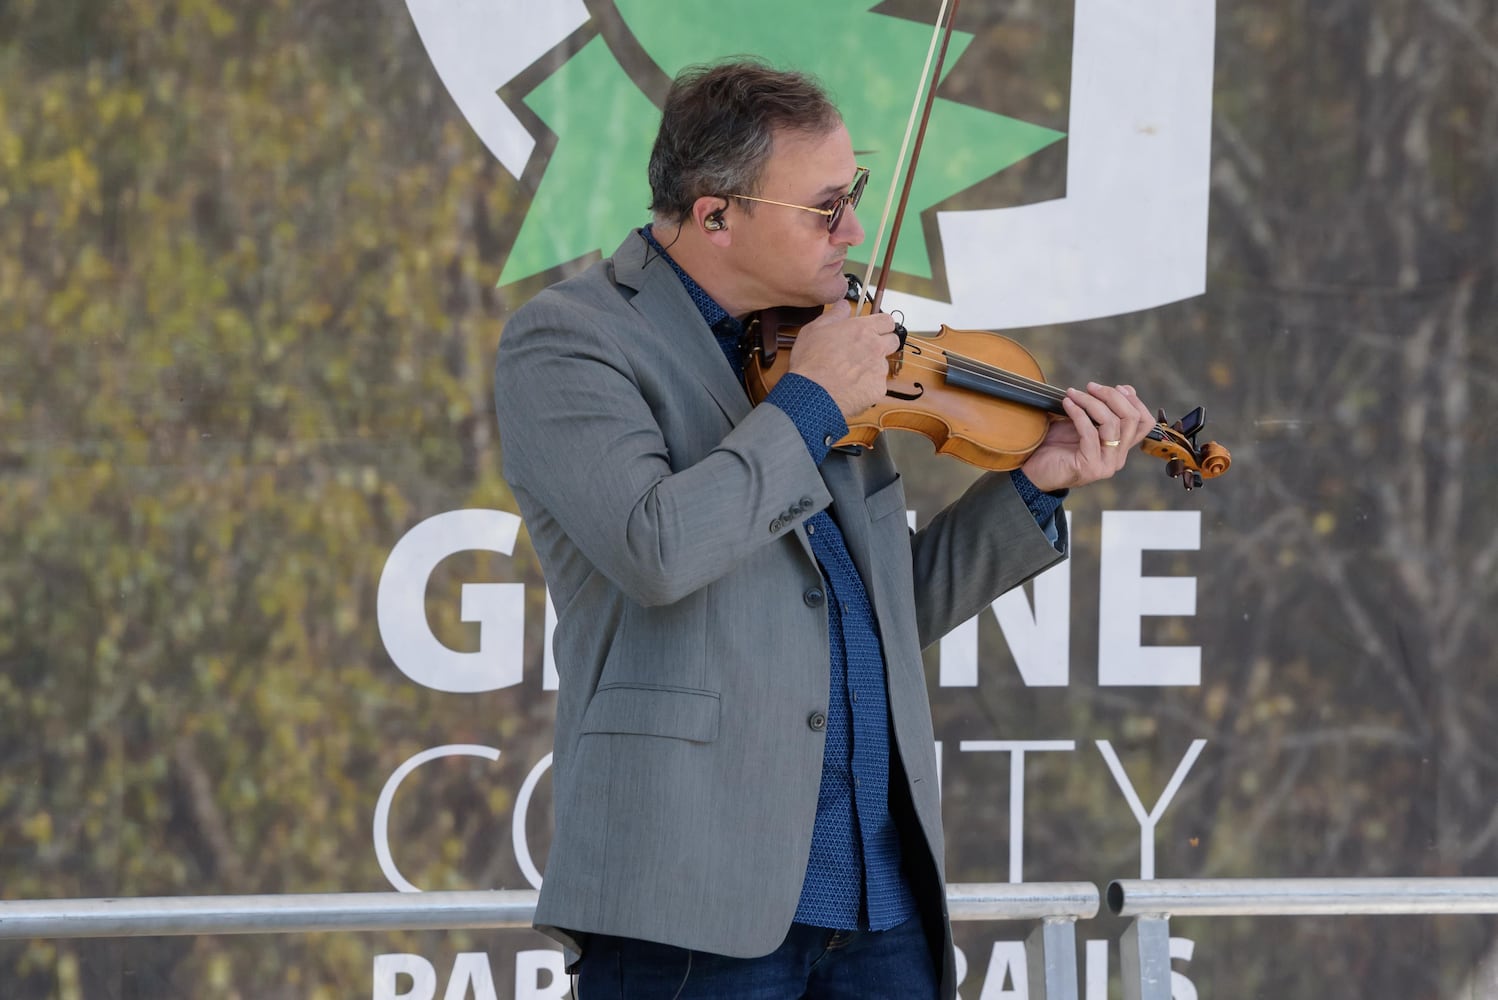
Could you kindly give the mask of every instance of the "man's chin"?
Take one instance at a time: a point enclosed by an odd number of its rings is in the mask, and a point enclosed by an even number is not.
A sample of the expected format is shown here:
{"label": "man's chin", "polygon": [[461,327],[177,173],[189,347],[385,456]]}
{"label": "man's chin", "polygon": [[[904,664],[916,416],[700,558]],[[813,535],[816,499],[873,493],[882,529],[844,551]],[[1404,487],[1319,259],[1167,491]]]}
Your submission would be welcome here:
{"label": "man's chin", "polygon": [[823,307],[845,299],[848,289],[848,284],[845,277],[840,273],[834,277],[830,276],[819,280],[815,286],[807,286],[801,294],[786,297],[793,300],[781,302],[781,306],[798,308]]}
{"label": "man's chin", "polygon": [[834,279],[829,279],[825,287],[824,297],[821,304],[830,304],[845,298],[849,288],[846,276],[839,272]]}

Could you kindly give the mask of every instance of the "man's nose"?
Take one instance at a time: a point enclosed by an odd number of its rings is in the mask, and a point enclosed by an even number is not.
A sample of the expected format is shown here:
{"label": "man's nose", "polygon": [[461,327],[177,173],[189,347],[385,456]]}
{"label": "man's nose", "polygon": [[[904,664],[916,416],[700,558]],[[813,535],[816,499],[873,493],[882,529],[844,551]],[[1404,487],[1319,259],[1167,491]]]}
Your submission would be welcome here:
{"label": "man's nose", "polygon": [[842,213],[837,226],[832,234],[834,241],[850,246],[855,246],[862,243],[866,235],[866,231],[857,217],[856,210],[850,207]]}

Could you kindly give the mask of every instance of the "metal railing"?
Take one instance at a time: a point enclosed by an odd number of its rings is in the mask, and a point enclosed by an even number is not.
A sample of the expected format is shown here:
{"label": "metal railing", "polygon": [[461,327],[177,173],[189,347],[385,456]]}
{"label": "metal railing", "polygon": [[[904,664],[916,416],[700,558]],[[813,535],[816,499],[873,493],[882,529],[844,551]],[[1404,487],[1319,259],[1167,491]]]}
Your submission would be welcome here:
{"label": "metal railing", "polygon": [[1079,995],[1075,929],[1076,920],[1094,917],[1099,910],[1099,893],[1092,883],[1028,883],[952,884],[948,886],[948,907],[951,920],[1039,920],[1025,941],[1027,973],[1033,1000],[1077,1000]]}
{"label": "metal railing", "polygon": [[[498,890],[453,892],[293,894],[0,901],[0,939],[114,937],[464,929],[525,929],[531,926],[538,895],[535,891]],[[1124,1000],[1170,1000],[1169,920],[1173,916],[1249,916],[1498,914],[1498,878],[1332,878],[1324,879],[1202,879],[1116,880],[1107,885],[1107,908],[1129,921],[1121,942]],[[1035,921],[1037,925],[1025,941],[1027,968],[1033,1000],[1077,1000],[1079,993],[1075,922],[1096,916],[1101,899],[1094,884],[1078,883],[960,883],[947,886],[952,921]]]}
{"label": "metal railing", "polygon": [[[529,929],[539,894],[533,891],[401,892],[118,898],[0,901],[0,939],[113,937],[463,929]],[[1039,921],[1026,941],[1027,969],[1035,1000],[1078,1000],[1075,920],[1095,917],[1100,905],[1099,891],[1089,882],[1068,883],[972,883],[948,885],[948,908],[952,921]]]}
{"label": "metal railing", "polygon": [[1109,910],[1130,920],[1121,942],[1124,1000],[1170,1000],[1169,918],[1175,916],[1412,915],[1451,914],[1498,914],[1498,878],[1374,878],[1117,880],[1110,883],[1106,893]]}
{"label": "metal railing", "polygon": [[[114,937],[464,929],[525,929],[531,926],[538,895],[535,891],[497,891],[295,894],[0,901],[0,939]],[[1170,1000],[1170,917],[1248,916],[1498,914],[1498,878],[1329,878],[1325,879],[1173,879],[1112,881],[1105,892],[1108,909],[1129,921],[1121,942],[1124,1000]],[[1036,921],[1024,945],[1033,1000],[1077,1000],[1079,993],[1075,922],[1096,916],[1101,901],[1096,886],[1086,883],[960,883],[947,886],[952,921]]]}

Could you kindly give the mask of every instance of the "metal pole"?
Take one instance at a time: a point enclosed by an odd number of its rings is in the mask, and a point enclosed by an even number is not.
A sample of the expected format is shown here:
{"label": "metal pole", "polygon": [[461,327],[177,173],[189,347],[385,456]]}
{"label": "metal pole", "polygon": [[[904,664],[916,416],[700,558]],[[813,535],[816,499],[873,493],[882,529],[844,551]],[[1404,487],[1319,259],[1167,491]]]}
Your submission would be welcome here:
{"label": "metal pole", "polygon": [[1169,921],[1167,916],[1140,916],[1131,921],[1121,940],[1122,980],[1125,1000],[1171,1000],[1169,937]]}
{"label": "metal pole", "polygon": [[[305,894],[0,901],[0,939],[113,937],[354,931],[530,928],[538,898],[535,891],[469,891],[463,892]],[[1027,963],[1036,1000],[1078,1000],[1075,936],[1075,919],[1095,916],[1101,903],[1097,887],[1089,883],[975,883],[948,886],[949,912],[952,920],[1042,920],[1027,941]]]}
{"label": "metal pole", "polygon": [[1025,944],[1030,995],[1034,997],[1038,988],[1041,1000],[1078,1000],[1079,993],[1075,927],[1075,921],[1068,918],[1046,918],[1029,935]]}
{"label": "metal pole", "polygon": [[954,921],[977,920],[1036,920],[1050,918],[1088,919],[1096,915],[1100,906],[1100,895],[1096,886],[1085,882],[1067,883],[961,883],[948,885],[948,907],[950,919]]}
{"label": "metal pole", "polygon": [[1076,949],[1075,920],[1095,916],[1099,908],[1100,898],[1096,887],[1090,883],[980,883],[948,885],[948,907],[951,920],[1039,920],[1039,925],[1028,935],[1025,946],[1030,995],[1038,1000],[1079,1000]]}
{"label": "metal pole", "polygon": [[1498,878],[1330,878],[1298,879],[1118,880],[1109,884],[1106,895],[1109,908],[1115,914],[1133,918],[1122,940],[1123,981],[1126,1000],[1170,1000],[1169,920],[1171,916],[1498,914]]}
{"label": "metal pole", "polygon": [[[484,928],[530,928],[539,893],[528,890],[409,892],[157,897],[0,901],[0,939],[35,938],[158,936],[212,934]],[[1093,917],[1101,904],[1097,888],[1090,883],[980,883],[949,885],[949,909],[952,920],[1028,920]]]}
{"label": "metal pole", "polygon": [[538,894],[533,891],[469,891],[465,892],[304,894],[13,901],[0,902],[0,939],[159,936],[183,935],[478,928],[530,928]]}
{"label": "metal pole", "polygon": [[1498,914],[1498,878],[1327,878],[1323,879],[1204,879],[1118,880],[1109,884],[1106,897],[1111,911],[1122,916],[1169,914],[1175,916],[1243,915],[1339,915]]}

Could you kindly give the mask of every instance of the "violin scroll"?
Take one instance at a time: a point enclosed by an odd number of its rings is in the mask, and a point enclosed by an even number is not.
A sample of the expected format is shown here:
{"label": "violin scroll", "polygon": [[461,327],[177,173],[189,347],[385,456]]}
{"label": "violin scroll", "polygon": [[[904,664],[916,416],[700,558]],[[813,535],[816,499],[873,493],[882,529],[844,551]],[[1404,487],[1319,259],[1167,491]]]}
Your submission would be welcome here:
{"label": "violin scroll", "polygon": [[1157,425],[1140,445],[1140,449],[1146,453],[1166,461],[1166,472],[1173,478],[1181,478],[1185,489],[1189,491],[1202,485],[1205,478],[1214,478],[1226,472],[1231,463],[1231,456],[1227,448],[1212,440],[1198,447],[1196,440],[1198,433],[1206,427],[1204,407],[1198,406],[1174,422],[1168,422],[1163,410],[1157,410]]}

